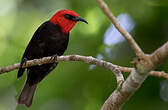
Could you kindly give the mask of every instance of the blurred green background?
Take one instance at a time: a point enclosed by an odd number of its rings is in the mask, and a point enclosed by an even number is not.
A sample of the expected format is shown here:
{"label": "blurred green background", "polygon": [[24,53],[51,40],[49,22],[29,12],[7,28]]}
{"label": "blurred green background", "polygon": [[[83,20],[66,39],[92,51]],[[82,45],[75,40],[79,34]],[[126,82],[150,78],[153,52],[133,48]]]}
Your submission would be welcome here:
{"label": "blurred green background", "polygon": [[[56,12],[61,9],[70,9],[75,11],[90,23],[87,25],[83,23],[78,23],[72,31],[71,34],[68,48],[64,55],[75,54],[97,57],[113,63],[124,66],[133,66],[129,63],[136,57],[127,43],[122,37],[114,28],[98,6],[95,0],[0,0],[0,67],[19,62],[26,47],[33,34],[40,24],[47,20]],[[108,70],[104,68],[86,64],[79,62],[61,62],[52,73],[40,83],[36,92],[33,103],[29,110],[99,110],[104,102],[115,88],[116,86],[116,81],[114,75]],[[121,23],[134,37],[140,46],[147,54],[152,52],[168,40],[168,0],[107,0],[106,1],[110,8]],[[123,107],[123,110],[168,110],[168,82],[162,78],[148,77],[142,86],[130,99]],[[4,74],[0,75],[0,110],[28,110],[25,106],[16,104],[16,100],[22,88],[26,77],[26,73],[20,80],[16,79],[17,70]],[[167,71],[167,62],[162,66],[157,69]],[[128,77],[126,73],[124,77]]]}

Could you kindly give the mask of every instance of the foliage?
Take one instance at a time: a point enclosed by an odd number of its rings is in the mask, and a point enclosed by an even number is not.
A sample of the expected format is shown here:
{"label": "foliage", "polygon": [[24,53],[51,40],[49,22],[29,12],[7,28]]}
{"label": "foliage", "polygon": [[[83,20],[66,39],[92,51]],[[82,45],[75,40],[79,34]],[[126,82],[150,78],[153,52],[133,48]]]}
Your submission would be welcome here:
{"label": "foliage", "polygon": [[[79,15],[88,20],[89,24],[87,25],[80,23],[75,27],[71,33],[69,45],[65,54],[76,54],[93,56],[95,57],[99,54],[103,55],[103,59],[110,61],[113,63],[126,66],[132,66],[130,63],[134,57],[134,54],[125,41],[120,42],[114,45],[108,45],[104,44],[104,34],[110,25],[109,21],[98,7],[95,0],[85,0],[81,1],[77,0],[1,0],[0,3],[0,59],[0,66],[8,65],[16,62],[20,62],[20,60],[25,48],[34,32],[40,24],[47,20],[57,11],[64,8],[71,9],[80,14]],[[44,110],[48,109],[52,110],[98,110],[116,86],[116,81],[114,76],[110,71],[103,68],[97,68],[89,69],[89,65],[77,62],[61,62],[55,70],[46,78],[40,83],[34,98],[33,106],[28,110]],[[135,22],[135,27],[131,33],[145,52],[150,53],[166,42],[168,38],[168,34],[167,30],[168,26],[168,14],[165,13],[168,11],[168,2],[160,0],[147,0],[149,1],[142,0],[138,1],[132,0],[122,1],[124,0],[111,0],[106,2],[117,17],[120,14],[125,13],[129,14]],[[166,110],[167,108],[167,102],[164,102],[160,97],[160,82],[164,79],[149,77],[143,85],[129,101],[124,106],[123,110],[159,110],[157,109]],[[0,110],[22,110],[27,109],[21,105],[16,105],[16,99],[23,86],[26,75],[22,78],[18,80],[16,78],[17,71],[14,71],[0,76]],[[158,69],[167,71],[167,62],[161,67]],[[109,48],[110,52],[107,52],[107,48]]]}

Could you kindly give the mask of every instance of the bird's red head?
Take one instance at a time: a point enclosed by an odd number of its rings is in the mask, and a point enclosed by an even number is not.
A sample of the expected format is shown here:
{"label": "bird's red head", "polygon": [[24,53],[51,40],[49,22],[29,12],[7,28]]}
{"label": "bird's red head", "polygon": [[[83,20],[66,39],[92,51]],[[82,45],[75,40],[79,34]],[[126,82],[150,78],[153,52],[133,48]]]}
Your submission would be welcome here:
{"label": "bird's red head", "polygon": [[87,23],[87,21],[82,18],[79,17],[78,14],[71,10],[61,10],[57,12],[50,20],[51,23],[59,25],[64,33],[69,33],[72,28],[74,27],[77,22],[77,21],[81,21]]}

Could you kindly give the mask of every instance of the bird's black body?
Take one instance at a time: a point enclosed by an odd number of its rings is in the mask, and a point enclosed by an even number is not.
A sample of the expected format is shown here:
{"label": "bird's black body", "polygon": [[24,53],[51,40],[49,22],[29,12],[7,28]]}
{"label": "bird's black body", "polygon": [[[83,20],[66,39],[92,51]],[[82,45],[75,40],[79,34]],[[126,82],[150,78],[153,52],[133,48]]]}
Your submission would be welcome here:
{"label": "bird's black body", "polygon": [[[25,68],[22,68],[23,64],[26,61],[24,60],[29,60],[36,59],[49,56],[56,56],[56,55],[60,56],[63,54],[67,47],[69,39],[69,33],[78,21],[84,22],[84,23],[88,24],[88,22],[82,18],[76,13],[71,10],[60,10],[52,16],[50,20],[44,23],[37,29],[27,47],[22,58],[21,65],[18,72],[18,78],[22,76],[25,70]],[[56,67],[58,63],[49,63],[51,64],[46,64],[37,66],[27,67],[27,80],[21,93],[18,99],[18,104],[24,104],[28,107],[30,107],[32,103],[33,97],[38,83]]]}
{"label": "bird's black body", "polygon": [[[26,49],[22,58],[22,59],[26,58],[28,60],[36,59],[44,57],[56,55],[60,56],[63,55],[63,54],[67,47],[69,39],[69,34],[66,34],[62,32],[59,26],[54,24],[49,21],[47,21],[40,26],[34,34]],[[46,64],[39,66],[28,67],[27,69],[28,75],[28,80],[27,80],[30,86],[37,83],[43,79],[46,75],[56,67],[57,63],[53,63],[49,64]],[[22,76],[23,73],[25,69],[21,69],[20,67],[18,74],[18,77]]]}
{"label": "bird's black body", "polygon": [[[62,32],[60,27],[59,26],[54,24],[49,21],[43,23],[36,31],[33,36],[26,49],[22,58],[22,61],[25,57],[28,60],[36,59],[44,57],[56,55],[60,56],[63,54],[67,47],[69,39],[69,35],[68,33],[64,33]],[[30,106],[32,102],[33,95],[36,87],[37,83],[41,81],[44,77],[56,67],[57,63],[53,63],[49,64],[45,64],[40,66],[36,66],[28,67],[27,70],[27,80],[24,88],[19,98],[19,103],[26,103],[25,101],[27,101],[26,96],[28,98],[30,93],[32,93],[33,94],[29,96],[31,97],[27,103],[27,105],[25,106]],[[23,75],[25,68],[20,68],[18,72],[18,77],[20,77]],[[24,92],[25,90],[25,94]]]}

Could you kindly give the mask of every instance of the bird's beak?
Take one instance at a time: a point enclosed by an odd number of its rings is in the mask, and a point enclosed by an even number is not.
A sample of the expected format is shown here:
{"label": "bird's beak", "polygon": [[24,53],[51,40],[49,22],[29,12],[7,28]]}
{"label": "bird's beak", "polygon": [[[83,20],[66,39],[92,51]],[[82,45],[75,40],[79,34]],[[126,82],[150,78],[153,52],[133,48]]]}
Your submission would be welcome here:
{"label": "bird's beak", "polygon": [[81,21],[87,24],[89,23],[84,19],[78,16],[73,20],[77,21]]}

